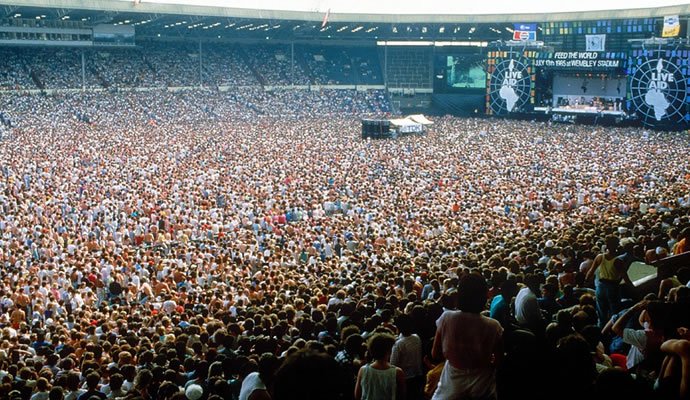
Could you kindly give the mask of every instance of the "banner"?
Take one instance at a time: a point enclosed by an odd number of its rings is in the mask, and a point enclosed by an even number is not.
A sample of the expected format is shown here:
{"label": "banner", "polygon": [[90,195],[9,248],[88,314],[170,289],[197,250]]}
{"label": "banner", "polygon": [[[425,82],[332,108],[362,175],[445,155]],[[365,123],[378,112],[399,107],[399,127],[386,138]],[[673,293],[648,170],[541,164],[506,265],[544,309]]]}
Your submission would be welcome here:
{"label": "banner", "polygon": [[513,40],[520,41],[536,41],[537,24],[514,24]]}
{"label": "banner", "polygon": [[605,51],[605,46],[606,34],[599,34],[597,35],[586,35],[586,52],[601,52]]}
{"label": "banner", "polygon": [[669,56],[664,48],[648,53],[638,53],[629,75],[630,94],[632,102],[630,109],[635,111],[646,126],[661,127],[677,130],[686,122],[686,103],[688,87],[684,67],[687,59],[673,53]]}
{"label": "banner", "polygon": [[534,66],[539,67],[567,69],[578,69],[583,70],[592,69],[616,69],[624,67],[621,57],[621,53],[604,53],[591,51],[589,52],[564,52],[544,53],[540,54],[538,58],[534,60]]}
{"label": "banner", "polygon": [[665,16],[664,19],[663,29],[662,33],[662,37],[674,37],[679,36],[680,32],[680,23],[678,14],[673,16]]}
{"label": "banner", "polygon": [[504,115],[514,112],[521,112],[528,108],[528,105],[533,98],[534,94],[533,89],[533,75],[531,67],[531,61],[518,52],[503,53],[499,52],[490,52],[489,59],[496,57],[488,67],[487,104],[487,112],[494,115]]}

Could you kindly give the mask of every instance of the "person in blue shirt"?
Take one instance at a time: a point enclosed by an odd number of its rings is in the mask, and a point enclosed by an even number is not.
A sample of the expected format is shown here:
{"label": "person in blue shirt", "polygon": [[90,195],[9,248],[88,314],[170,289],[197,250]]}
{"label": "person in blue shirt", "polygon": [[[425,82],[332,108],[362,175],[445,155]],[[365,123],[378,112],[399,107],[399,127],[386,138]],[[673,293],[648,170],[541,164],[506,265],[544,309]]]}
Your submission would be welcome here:
{"label": "person in blue shirt", "polygon": [[518,291],[517,283],[512,279],[508,279],[500,285],[500,294],[496,295],[493,299],[490,306],[490,317],[497,320],[506,331],[513,326],[513,321],[514,319],[511,312],[511,303]]}
{"label": "person in blue shirt", "polygon": [[45,332],[41,331],[39,331],[37,335],[36,340],[31,345],[33,349],[38,351],[41,347],[52,347],[52,343],[45,341]]}

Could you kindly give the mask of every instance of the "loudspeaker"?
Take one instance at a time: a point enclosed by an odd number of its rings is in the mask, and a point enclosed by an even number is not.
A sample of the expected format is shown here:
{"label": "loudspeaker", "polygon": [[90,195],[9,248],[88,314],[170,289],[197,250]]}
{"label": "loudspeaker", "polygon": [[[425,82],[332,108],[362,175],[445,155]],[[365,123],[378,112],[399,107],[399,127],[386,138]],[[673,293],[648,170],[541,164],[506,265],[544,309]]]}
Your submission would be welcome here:
{"label": "loudspeaker", "polygon": [[371,138],[385,138],[390,137],[390,121],[386,120],[378,120],[362,119],[362,139]]}

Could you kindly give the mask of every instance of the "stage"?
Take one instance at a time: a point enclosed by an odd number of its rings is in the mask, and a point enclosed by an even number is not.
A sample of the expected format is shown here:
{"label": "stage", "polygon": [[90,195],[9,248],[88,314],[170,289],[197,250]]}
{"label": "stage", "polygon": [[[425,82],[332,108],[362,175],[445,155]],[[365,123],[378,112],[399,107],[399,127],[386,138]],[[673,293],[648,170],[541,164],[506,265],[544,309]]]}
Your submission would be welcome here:
{"label": "stage", "polygon": [[535,107],[532,114],[541,116],[554,122],[565,123],[574,123],[613,126],[628,125],[634,123],[635,119],[634,115],[627,114],[625,111],[604,109],[593,107],[576,108],[568,107]]}
{"label": "stage", "polygon": [[608,110],[604,109],[599,109],[594,107],[580,108],[556,107],[557,108],[547,107],[535,107],[534,110],[536,112],[542,112],[546,114],[572,114],[577,115],[606,116],[627,117],[627,114],[623,111]]}

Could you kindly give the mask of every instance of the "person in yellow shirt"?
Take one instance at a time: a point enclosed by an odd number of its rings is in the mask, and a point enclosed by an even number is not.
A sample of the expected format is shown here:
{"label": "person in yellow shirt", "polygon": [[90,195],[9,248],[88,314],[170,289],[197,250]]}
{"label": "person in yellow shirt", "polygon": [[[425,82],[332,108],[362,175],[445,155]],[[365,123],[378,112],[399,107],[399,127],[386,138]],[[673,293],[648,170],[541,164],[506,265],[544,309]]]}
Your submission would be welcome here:
{"label": "person in yellow shirt", "polygon": [[631,283],[623,264],[623,261],[618,257],[619,253],[620,243],[619,238],[613,235],[605,237],[605,249],[604,253],[597,255],[592,266],[587,273],[586,280],[590,281],[594,278],[596,270],[599,270],[599,279],[595,282],[597,311],[599,318],[600,327],[603,327],[610,319],[612,315],[621,311],[621,293],[620,284],[621,280]]}

